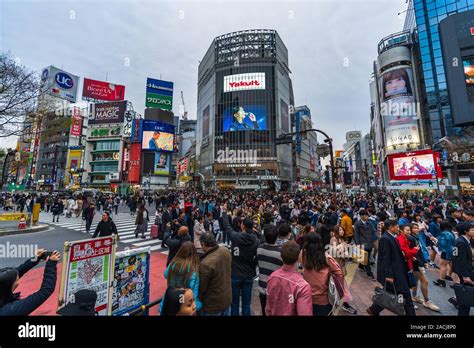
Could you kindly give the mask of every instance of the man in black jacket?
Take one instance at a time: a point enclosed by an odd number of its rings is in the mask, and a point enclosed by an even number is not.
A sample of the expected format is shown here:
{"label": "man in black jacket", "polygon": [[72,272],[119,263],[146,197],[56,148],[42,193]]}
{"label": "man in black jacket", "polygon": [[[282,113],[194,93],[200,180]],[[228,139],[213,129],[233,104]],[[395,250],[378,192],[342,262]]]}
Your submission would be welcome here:
{"label": "man in black jacket", "polygon": [[[385,286],[387,291],[403,295],[405,302],[405,309],[406,315],[416,316],[416,315],[409,288],[408,273],[408,265],[398,243],[397,236],[400,232],[397,220],[386,220],[385,225],[385,232],[379,240],[379,245],[377,265],[377,281]],[[378,316],[384,308],[374,303],[366,310],[371,316]]]}
{"label": "man in black jacket", "polygon": [[232,295],[231,316],[239,316],[240,308],[240,299],[242,296],[242,316],[251,316],[250,309],[252,293],[253,279],[256,275],[256,264],[257,266],[256,254],[259,243],[259,240],[253,232],[253,221],[247,218],[243,219],[240,223],[240,232],[234,230],[230,224],[227,212],[227,203],[223,208],[222,220],[225,233],[231,241],[232,265]]}
{"label": "man in black jacket", "polygon": [[355,223],[354,230],[354,240],[357,245],[361,245],[368,254],[368,265],[361,266],[366,272],[368,277],[375,280],[370,265],[370,258],[374,241],[377,235],[377,232],[373,225],[369,221],[369,213],[365,210],[360,210],[359,213],[360,219]]}
{"label": "man in black jacket", "polygon": [[[465,222],[457,225],[457,231],[459,235],[455,243],[455,248],[453,254],[454,255],[453,262],[453,270],[459,277],[462,285],[463,284],[474,286],[474,273],[472,263],[472,251],[470,242],[474,236],[474,223],[470,222]],[[458,316],[469,316],[470,311],[470,307],[457,301],[458,309]]]}
{"label": "man in black jacket", "polygon": [[93,238],[100,237],[111,236],[109,235],[115,234],[118,238],[118,232],[115,224],[110,217],[108,212],[103,212],[102,216],[102,220],[99,222],[93,235]]}

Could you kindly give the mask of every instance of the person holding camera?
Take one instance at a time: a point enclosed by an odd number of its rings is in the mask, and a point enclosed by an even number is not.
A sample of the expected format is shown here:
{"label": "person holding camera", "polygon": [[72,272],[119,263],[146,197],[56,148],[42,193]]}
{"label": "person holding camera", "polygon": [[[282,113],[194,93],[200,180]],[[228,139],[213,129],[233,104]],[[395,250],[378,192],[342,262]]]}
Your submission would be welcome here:
{"label": "person holding camera", "polygon": [[[38,249],[35,253],[35,257],[27,261],[20,266],[16,268],[9,267],[0,269],[0,316],[11,316],[16,315],[21,316],[25,316],[30,314],[40,306],[51,296],[55,289],[57,274],[57,263],[60,258],[60,253],[56,251],[48,252],[43,249]],[[20,298],[20,293],[13,292],[18,288],[20,278],[39,263],[41,261],[45,261],[44,273],[41,287],[38,291],[23,299]]]}

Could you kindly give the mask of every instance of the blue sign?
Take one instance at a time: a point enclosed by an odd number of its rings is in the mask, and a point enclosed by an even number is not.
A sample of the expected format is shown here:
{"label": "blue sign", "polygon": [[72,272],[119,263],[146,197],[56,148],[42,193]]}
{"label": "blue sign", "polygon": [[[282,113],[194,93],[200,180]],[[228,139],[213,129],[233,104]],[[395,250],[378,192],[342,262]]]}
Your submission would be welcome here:
{"label": "blue sign", "polygon": [[58,72],[55,77],[56,82],[61,88],[66,89],[70,89],[74,86],[74,82],[72,77],[67,74],[63,72]]}
{"label": "blue sign", "polygon": [[446,149],[443,149],[442,153],[443,159],[444,161],[448,160],[448,153]]}
{"label": "blue sign", "polygon": [[156,131],[169,133],[174,134],[175,132],[175,127],[174,125],[158,121],[147,120],[143,120],[142,126],[142,130],[145,131]]}
{"label": "blue sign", "polygon": [[149,78],[147,78],[147,80],[146,93],[150,93],[155,94],[166,96],[173,96],[173,86],[174,86],[173,82],[166,81]]}

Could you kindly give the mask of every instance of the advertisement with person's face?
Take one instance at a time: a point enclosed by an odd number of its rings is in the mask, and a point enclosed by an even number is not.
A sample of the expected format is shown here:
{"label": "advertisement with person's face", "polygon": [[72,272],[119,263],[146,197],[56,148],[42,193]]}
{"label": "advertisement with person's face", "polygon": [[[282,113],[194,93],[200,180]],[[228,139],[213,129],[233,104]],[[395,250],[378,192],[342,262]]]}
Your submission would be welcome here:
{"label": "advertisement with person's face", "polygon": [[223,132],[236,131],[259,130],[266,130],[266,109],[264,105],[238,105],[240,106],[229,107],[224,110],[223,127]]}
{"label": "advertisement with person's face", "polygon": [[162,152],[157,152],[155,153],[154,174],[157,175],[164,175],[168,176],[170,173],[170,155]]}
{"label": "advertisement with person's face", "polygon": [[418,151],[389,155],[389,160],[390,180],[397,180],[426,179],[432,179],[434,176],[441,177],[441,170],[437,163],[439,158],[436,152],[429,150],[421,150]]}
{"label": "advertisement with person's face", "polygon": [[174,136],[173,134],[160,131],[143,131],[142,142],[142,148],[145,150],[152,150],[173,151],[174,140]]}
{"label": "advertisement with person's face", "polygon": [[382,102],[394,98],[398,97],[402,97],[413,96],[413,92],[412,83],[413,80],[412,75],[412,70],[409,68],[399,68],[383,73],[381,80]]}

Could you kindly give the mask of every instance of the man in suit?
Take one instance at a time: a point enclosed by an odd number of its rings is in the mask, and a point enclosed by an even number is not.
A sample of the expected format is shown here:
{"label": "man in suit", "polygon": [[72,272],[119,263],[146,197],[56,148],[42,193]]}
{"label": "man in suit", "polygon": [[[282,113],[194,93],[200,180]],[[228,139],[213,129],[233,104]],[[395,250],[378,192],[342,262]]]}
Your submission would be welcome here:
{"label": "man in suit", "polygon": [[[455,242],[455,248],[453,254],[454,255],[453,262],[453,271],[459,276],[461,284],[464,284],[474,286],[474,273],[472,263],[472,258],[473,256],[471,246],[471,241],[474,237],[474,222],[465,222],[457,225],[457,231],[459,236]],[[461,316],[469,316],[470,311],[470,307],[457,301],[458,315]]]}
{"label": "man in suit", "polygon": [[[400,232],[397,220],[385,220],[385,232],[379,240],[379,245],[377,265],[377,281],[386,286],[386,290],[390,292],[402,295],[405,300],[405,311],[406,315],[412,316],[416,315],[409,288],[408,271],[408,266],[405,258],[400,248],[397,237]],[[377,317],[384,308],[374,303],[367,310],[368,314]]]}

